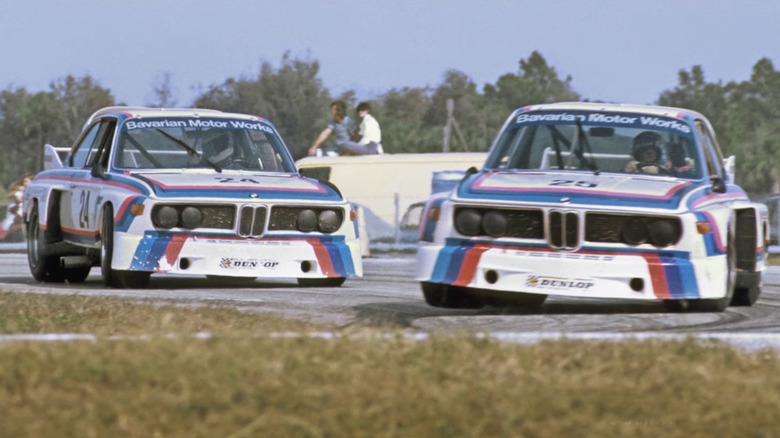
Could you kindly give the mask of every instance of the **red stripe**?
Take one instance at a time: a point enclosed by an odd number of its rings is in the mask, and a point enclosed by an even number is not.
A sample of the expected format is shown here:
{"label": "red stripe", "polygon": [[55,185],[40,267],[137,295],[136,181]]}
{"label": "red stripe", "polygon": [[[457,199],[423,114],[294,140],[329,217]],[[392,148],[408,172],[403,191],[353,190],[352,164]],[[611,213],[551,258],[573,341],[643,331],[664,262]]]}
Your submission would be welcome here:
{"label": "red stripe", "polygon": [[461,269],[456,280],[452,283],[457,286],[466,286],[472,283],[476,275],[476,269],[483,253],[491,248],[486,245],[477,245],[467,251],[462,262]]}
{"label": "red stripe", "polygon": [[[659,298],[671,298],[667,280],[666,273],[661,260],[657,255],[653,254],[622,252],[602,251],[592,251],[584,250],[577,253],[582,254],[606,255],[625,256],[641,256],[646,260],[652,283],[654,294]],[[460,270],[456,279],[452,284],[456,286],[466,286],[472,283],[476,274],[476,268],[483,253],[490,249],[500,249],[504,248],[500,246],[481,244],[477,244],[467,252],[462,261]],[[548,252],[550,253],[558,251],[548,248],[518,248],[518,249],[531,252]]]}
{"label": "red stripe", "polygon": [[659,298],[671,298],[665,271],[661,261],[657,255],[649,254],[642,254],[646,261],[647,261],[654,293]]}
{"label": "red stripe", "polygon": [[307,242],[312,245],[319,265],[323,273],[328,276],[335,276],[336,274],[329,254],[326,247],[317,239],[306,239]]}
{"label": "red stripe", "polygon": [[174,235],[168,245],[164,254],[164,255],[169,265],[173,265],[178,258],[179,255],[184,244],[188,238],[188,236],[182,235]]}

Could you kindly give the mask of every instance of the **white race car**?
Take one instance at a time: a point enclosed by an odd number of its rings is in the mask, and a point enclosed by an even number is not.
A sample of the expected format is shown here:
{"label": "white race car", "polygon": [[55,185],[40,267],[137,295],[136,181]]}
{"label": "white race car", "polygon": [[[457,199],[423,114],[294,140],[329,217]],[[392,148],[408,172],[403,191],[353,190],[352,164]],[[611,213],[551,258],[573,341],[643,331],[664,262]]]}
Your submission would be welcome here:
{"label": "white race car", "polygon": [[481,170],[472,169],[453,192],[428,200],[421,226],[416,275],[428,304],[439,307],[479,307],[483,305],[541,305],[549,295],[638,300],[662,300],[673,309],[722,311],[729,305],[752,305],[759,297],[768,236],[766,205],[751,202],[745,192],[734,183],[734,158],[723,158],[710,123],[698,112],[675,108],[617,104],[561,103],[525,107],[514,111],[500,131]]}
{"label": "white race car", "polygon": [[300,176],[287,149],[273,125],[259,117],[201,109],[164,109],[109,107],[92,114],[63,164],[53,148],[47,145],[46,170],[39,172],[25,191],[23,207],[27,233],[29,267],[35,280],[51,282],[83,282],[93,266],[100,266],[105,284],[116,287],[146,287],[151,273],[201,275],[217,278],[296,278],[301,285],[340,286],[346,278],[362,276],[362,260],[354,211],[335,186]]}

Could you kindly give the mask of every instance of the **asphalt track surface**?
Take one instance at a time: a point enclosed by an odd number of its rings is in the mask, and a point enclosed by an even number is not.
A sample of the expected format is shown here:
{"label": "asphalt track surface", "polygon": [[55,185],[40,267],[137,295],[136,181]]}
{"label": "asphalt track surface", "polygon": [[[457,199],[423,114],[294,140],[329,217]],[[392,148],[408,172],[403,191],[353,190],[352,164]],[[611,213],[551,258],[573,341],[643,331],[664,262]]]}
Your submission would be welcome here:
{"label": "asphalt track surface", "polygon": [[551,297],[541,308],[526,309],[491,307],[475,310],[456,310],[433,308],[424,302],[418,283],[413,280],[415,260],[413,255],[371,257],[364,259],[364,278],[348,279],[341,288],[301,287],[293,280],[225,284],[199,277],[152,276],[149,287],[141,290],[108,289],[102,286],[99,268],[94,268],[84,284],[46,284],[35,281],[29,273],[25,253],[0,251],[0,291],[6,292],[93,296],[113,296],[129,299],[191,305],[216,304],[233,306],[243,311],[272,313],[280,316],[334,325],[338,327],[374,326],[408,330],[409,333],[426,335],[435,331],[450,332],[468,330],[515,342],[531,342],[547,338],[600,339],[682,338],[689,337],[721,339],[747,349],[766,348],[780,349],[780,267],[769,267],[765,273],[762,295],[756,304],[750,307],[731,307],[722,313],[679,313],[666,311],[662,303]]}

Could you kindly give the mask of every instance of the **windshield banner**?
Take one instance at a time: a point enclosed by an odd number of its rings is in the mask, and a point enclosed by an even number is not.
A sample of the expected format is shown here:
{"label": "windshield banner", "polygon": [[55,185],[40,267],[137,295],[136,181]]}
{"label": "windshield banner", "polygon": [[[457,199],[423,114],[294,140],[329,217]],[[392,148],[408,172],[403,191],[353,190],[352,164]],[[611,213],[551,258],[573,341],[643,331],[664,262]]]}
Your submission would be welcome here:
{"label": "windshield banner", "polygon": [[632,127],[642,129],[650,128],[688,134],[692,133],[692,128],[682,120],[654,116],[626,114],[583,113],[562,112],[546,112],[542,113],[526,113],[518,115],[515,121],[517,125],[554,124],[576,124],[578,120],[584,125],[591,125],[621,127]]}
{"label": "windshield banner", "polygon": [[130,131],[140,129],[179,128],[206,129],[218,128],[222,129],[237,129],[259,131],[270,133],[274,133],[273,129],[267,125],[257,121],[230,120],[222,119],[216,119],[188,118],[186,119],[158,119],[128,120],[123,125],[125,130]]}

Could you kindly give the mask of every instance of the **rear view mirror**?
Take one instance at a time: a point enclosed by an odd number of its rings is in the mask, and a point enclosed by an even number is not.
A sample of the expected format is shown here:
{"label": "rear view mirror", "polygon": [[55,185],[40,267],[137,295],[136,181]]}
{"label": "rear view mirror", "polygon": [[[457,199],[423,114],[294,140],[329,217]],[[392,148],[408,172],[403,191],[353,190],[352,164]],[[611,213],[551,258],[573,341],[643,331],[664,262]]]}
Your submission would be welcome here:
{"label": "rear view mirror", "polygon": [[612,137],[614,134],[614,128],[608,127],[591,127],[588,132],[589,132],[590,136],[595,137]]}

